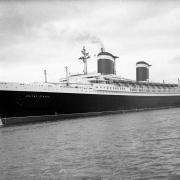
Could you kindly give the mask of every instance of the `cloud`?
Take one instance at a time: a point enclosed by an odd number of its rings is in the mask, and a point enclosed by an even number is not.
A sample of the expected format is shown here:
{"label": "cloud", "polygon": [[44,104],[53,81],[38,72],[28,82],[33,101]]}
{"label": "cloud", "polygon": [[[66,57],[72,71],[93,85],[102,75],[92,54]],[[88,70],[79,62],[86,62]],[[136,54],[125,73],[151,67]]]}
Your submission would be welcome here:
{"label": "cloud", "polygon": [[[167,2],[143,1],[92,1],[89,0],[85,1],[57,1],[49,2],[44,0],[44,1],[7,1],[0,2],[0,45],[3,45],[11,43],[16,43],[35,38],[37,38],[37,33],[41,31],[43,27],[49,28],[49,33],[44,31],[44,35],[46,35],[50,38],[57,37],[67,37],[67,39],[77,40],[94,39],[105,39],[109,37],[116,36],[123,38],[130,37],[132,38],[140,32],[140,36],[146,36],[146,32],[151,32],[152,36],[156,34],[156,30],[158,30],[158,25],[160,26],[159,31],[161,30],[161,24],[163,23],[154,23],[154,18],[160,15],[167,14],[180,4],[173,1],[172,3],[168,1]],[[58,26],[54,26],[54,22],[63,25],[59,28]],[[161,16],[158,20],[161,22]],[[173,17],[179,14],[174,14]],[[164,21],[163,24],[167,24]],[[95,43],[95,40],[91,41]]]}
{"label": "cloud", "polygon": [[174,64],[180,64],[180,55],[176,55],[176,56],[169,60],[169,63]]}
{"label": "cloud", "polygon": [[[25,29],[33,26],[37,26],[38,27],[47,22],[58,19],[59,20],[66,18],[66,19],[70,18],[74,18],[74,16],[71,17],[72,14],[74,14],[78,13],[78,10],[76,4],[67,3],[64,1],[53,1],[52,3],[48,3],[48,1],[13,1],[9,2],[2,2],[0,3],[1,17],[1,28],[5,30],[12,31],[22,32]],[[71,11],[68,10],[71,9]]]}
{"label": "cloud", "polygon": [[18,1],[14,0],[16,1],[4,1],[0,2],[0,44],[9,44],[9,39],[11,43],[16,42],[14,43],[23,41],[23,38],[27,39],[31,38],[36,35],[34,33],[34,29],[36,29],[40,28],[45,24],[50,23],[53,21],[60,21],[60,22],[65,20],[77,18],[78,15],[82,13],[82,10],[78,8],[78,4],[76,3],[71,3],[71,1],[68,2],[64,1],[55,1],[51,2],[45,1]]}
{"label": "cloud", "polygon": [[[83,45],[88,45],[93,49],[92,54],[95,48],[99,50],[99,46],[105,46],[106,50],[111,52],[120,57],[119,64],[120,68],[119,72],[122,74],[128,73],[127,76],[132,76],[133,66],[137,59],[141,59],[144,57],[152,58],[152,64],[159,64],[160,59],[168,65],[168,58],[178,54],[180,46],[180,23],[179,19],[180,15],[180,3],[177,1],[155,1],[149,0],[145,1],[139,0],[103,1],[99,0],[95,1],[86,0],[70,1],[59,0],[51,2],[47,1],[29,1],[18,0],[14,1],[0,1],[0,71],[6,69],[6,67],[13,67],[15,64],[21,66],[30,65],[34,64],[39,66],[45,64],[50,65],[60,63],[63,67],[65,63],[71,63],[73,59],[78,59],[80,51]],[[131,66],[131,70],[125,70]],[[76,69],[80,68],[77,64]],[[163,56],[164,53],[168,56]]]}
{"label": "cloud", "polygon": [[103,43],[100,37],[99,37],[92,32],[91,32],[86,28],[82,27],[84,26],[80,24],[82,23],[78,21],[79,22],[73,23],[75,22],[53,22],[45,24],[42,28],[36,29],[34,29],[36,35],[37,34],[41,37],[47,39],[57,41],[61,41],[71,43],[75,43],[73,44],[80,43],[89,43],[94,44],[99,46],[97,47],[104,47]]}

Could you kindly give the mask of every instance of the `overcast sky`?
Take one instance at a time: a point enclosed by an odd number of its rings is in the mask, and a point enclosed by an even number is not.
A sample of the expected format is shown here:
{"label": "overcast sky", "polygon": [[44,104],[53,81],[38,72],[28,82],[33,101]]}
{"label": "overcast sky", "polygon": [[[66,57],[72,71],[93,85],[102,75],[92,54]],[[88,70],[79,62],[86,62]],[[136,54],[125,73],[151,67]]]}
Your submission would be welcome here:
{"label": "overcast sky", "polygon": [[180,2],[171,0],[158,1],[152,0],[121,0],[117,1],[109,0],[104,1],[98,0],[71,0],[67,1],[63,0],[50,1],[36,0],[21,0],[5,1],[0,1],[0,81],[19,81],[24,82],[43,81],[43,69],[47,70],[49,81],[57,81],[60,77],[65,76],[65,66],[67,65],[71,74],[84,71],[82,62],[77,59],[81,56],[80,52],[84,44],[90,53],[91,57],[88,62],[88,72],[96,72],[97,67],[96,55],[100,50],[102,44],[108,52],[120,57],[117,63],[117,73],[126,78],[135,79],[135,65],[137,61],[145,61],[152,65],[150,72],[150,79],[156,81],[177,82],[178,77],[180,77]]}

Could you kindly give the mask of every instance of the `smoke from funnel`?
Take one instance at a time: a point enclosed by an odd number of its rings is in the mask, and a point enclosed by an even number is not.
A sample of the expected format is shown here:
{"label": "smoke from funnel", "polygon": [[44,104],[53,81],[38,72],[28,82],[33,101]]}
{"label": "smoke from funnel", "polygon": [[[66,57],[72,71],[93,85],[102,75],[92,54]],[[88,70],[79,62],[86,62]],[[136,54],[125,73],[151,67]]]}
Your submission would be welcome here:
{"label": "smoke from funnel", "polygon": [[94,44],[96,44],[100,46],[100,50],[101,49],[105,50],[104,45],[101,39],[96,36],[92,36],[91,38],[91,42]]}
{"label": "smoke from funnel", "polygon": [[90,43],[98,45],[100,49],[103,48],[104,50],[104,45],[101,39],[98,37],[94,35],[89,34],[91,33],[84,32],[80,32],[82,33],[76,33],[76,38],[74,38],[78,41],[89,41]]}
{"label": "smoke from funnel", "polygon": [[104,45],[101,39],[97,36],[86,31],[84,31],[77,29],[73,29],[75,28],[68,25],[65,25],[59,28],[56,28],[58,27],[51,25],[53,26],[47,26],[47,28],[45,28],[46,33],[50,39],[58,39],[62,40],[63,39],[67,41],[74,42],[79,42],[83,43],[88,42],[92,44],[96,44],[100,50],[102,47],[104,50]]}

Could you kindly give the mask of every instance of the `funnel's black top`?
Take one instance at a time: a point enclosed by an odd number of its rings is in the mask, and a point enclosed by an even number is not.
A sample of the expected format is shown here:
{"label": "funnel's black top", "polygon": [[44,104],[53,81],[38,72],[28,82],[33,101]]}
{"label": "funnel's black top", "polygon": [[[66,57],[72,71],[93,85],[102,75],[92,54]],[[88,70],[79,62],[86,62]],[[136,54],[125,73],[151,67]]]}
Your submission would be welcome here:
{"label": "funnel's black top", "polygon": [[99,56],[102,55],[106,55],[110,56],[114,58],[118,58],[119,57],[115,56],[108,52],[103,52],[105,51],[101,52],[97,55]]}
{"label": "funnel's black top", "polygon": [[148,66],[152,66],[151,65],[144,61],[139,61],[135,64],[137,65],[140,64],[144,64]]}

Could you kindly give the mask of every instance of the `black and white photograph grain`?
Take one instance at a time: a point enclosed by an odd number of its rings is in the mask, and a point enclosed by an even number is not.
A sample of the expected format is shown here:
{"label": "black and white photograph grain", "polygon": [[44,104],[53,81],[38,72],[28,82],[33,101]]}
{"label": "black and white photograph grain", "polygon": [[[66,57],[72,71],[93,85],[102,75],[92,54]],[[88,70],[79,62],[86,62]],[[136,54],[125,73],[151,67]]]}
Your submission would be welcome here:
{"label": "black and white photograph grain", "polygon": [[180,1],[176,0],[31,0],[0,0],[0,180],[180,180]]}

